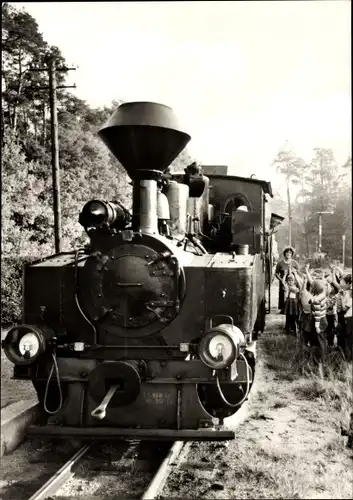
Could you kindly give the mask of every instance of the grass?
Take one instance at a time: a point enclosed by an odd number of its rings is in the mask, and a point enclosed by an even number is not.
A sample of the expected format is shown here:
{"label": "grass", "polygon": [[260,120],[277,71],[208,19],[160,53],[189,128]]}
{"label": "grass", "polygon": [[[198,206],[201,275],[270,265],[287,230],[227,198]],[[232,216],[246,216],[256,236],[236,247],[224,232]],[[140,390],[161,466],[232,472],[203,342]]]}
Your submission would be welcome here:
{"label": "grass", "polygon": [[[297,399],[321,404],[323,411],[340,413],[345,425],[353,406],[352,375],[352,364],[345,361],[343,355],[338,351],[332,351],[328,353],[324,369],[325,376],[323,381],[318,377],[311,350],[305,347],[294,338],[277,332],[277,334],[265,337],[262,344],[265,366],[275,374],[277,379],[289,382],[289,385],[284,385],[286,392],[283,397],[288,400],[288,390]],[[278,400],[278,387],[276,391]]]}
{"label": "grass", "polygon": [[[319,379],[310,351],[303,348],[294,338],[282,334],[279,330],[264,335],[260,344],[262,355],[262,379],[258,393],[254,398],[255,408],[252,418],[256,419],[262,414],[272,415],[274,422],[272,426],[278,439],[271,438],[273,446],[266,447],[258,443],[251,451],[247,450],[245,460],[255,476],[259,479],[259,472],[266,473],[274,481],[272,486],[268,486],[268,481],[258,480],[257,490],[253,492],[256,498],[351,498],[353,483],[350,469],[352,453],[346,448],[346,442],[341,435],[341,428],[348,428],[353,401],[352,392],[352,363],[346,363],[340,354],[333,353],[327,357],[324,380]],[[282,411],[281,417],[275,414]]]}
{"label": "grass", "polygon": [[[250,418],[242,424],[235,439],[227,449],[217,454],[208,443],[203,443],[192,449],[182,471],[175,472],[173,479],[164,490],[162,498],[220,498],[224,499],[277,498],[299,499],[306,498],[331,498],[348,499],[352,498],[353,480],[351,470],[353,453],[347,446],[347,439],[341,435],[342,428],[348,429],[352,406],[352,364],[344,361],[338,354],[328,356],[324,380],[319,379],[310,352],[301,348],[295,338],[283,334],[283,316],[269,315],[267,331],[258,339],[257,371],[250,399]],[[201,453],[207,456],[214,469],[208,478],[202,473],[201,460]],[[193,471],[192,482],[185,480],[184,469]],[[217,491],[212,487],[215,481],[222,483],[223,489]]]}
{"label": "grass", "polygon": [[[37,401],[37,396],[34,387],[30,381],[12,380],[13,372],[13,364],[9,361],[4,352],[1,348],[1,409],[13,403],[23,400],[30,400]],[[1,331],[1,339],[5,338],[6,331]]]}

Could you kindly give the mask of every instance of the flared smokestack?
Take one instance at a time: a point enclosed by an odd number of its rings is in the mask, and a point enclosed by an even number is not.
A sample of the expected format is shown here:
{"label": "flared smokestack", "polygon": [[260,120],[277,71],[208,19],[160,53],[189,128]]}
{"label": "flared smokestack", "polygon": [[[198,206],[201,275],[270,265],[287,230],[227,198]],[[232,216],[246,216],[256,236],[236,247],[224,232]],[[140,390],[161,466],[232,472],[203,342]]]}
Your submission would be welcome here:
{"label": "flared smokestack", "polygon": [[164,172],[167,168],[185,147],[191,138],[188,134],[181,129],[171,108],[161,104],[149,102],[129,102],[119,106],[105,125],[97,132],[109,149],[125,168],[131,179],[141,178],[141,171],[147,171],[151,170]]}
{"label": "flared smokestack", "polygon": [[[162,174],[185,147],[192,137],[181,129],[171,108],[161,104],[150,102],[129,102],[119,106],[105,125],[99,130],[98,134],[110,150],[123,166],[134,183],[133,198],[133,225],[148,233],[157,233],[157,202],[153,201],[157,194],[156,182]],[[141,181],[152,181],[147,183]]]}

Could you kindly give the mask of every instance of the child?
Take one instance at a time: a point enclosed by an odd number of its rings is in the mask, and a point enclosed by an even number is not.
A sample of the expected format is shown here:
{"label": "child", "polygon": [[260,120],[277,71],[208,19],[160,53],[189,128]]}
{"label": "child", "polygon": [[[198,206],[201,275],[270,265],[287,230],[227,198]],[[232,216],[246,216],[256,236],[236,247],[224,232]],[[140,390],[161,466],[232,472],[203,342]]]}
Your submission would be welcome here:
{"label": "child", "polygon": [[313,270],[311,275],[309,271],[310,264],[306,264],[305,267],[305,273],[307,280],[307,288],[309,291],[312,284],[315,279],[320,279],[320,281],[323,277],[323,273],[322,269],[318,268]]}
{"label": "child", "polygon": [[347,296],[346,305],[349,306],[345,314],[345,356],[347,361],[352,361],[353,339],[353,333],[352,312],[352,285]]}
{"label": "child", "polygon": [[296,270],[293,270],[293,273],[288,275],[287,270],[282,281],[284,289],[285,295],[285,305],[284,309],[286,317],[286,323],[285,328],[287,333],[296,336],[297,334],[297,327],[299,312],[299,295],[300,289],[299,287],[302,283]]}
{"label": "child", "polygon": [[332,277],[330,273],[326,276],[327,288],[327,302],[326,317],[328,326],[327,329],[327,343],[329,347],[333,347],[335,343],[336,337],[337,315],[337,296],[338,290],[332,282]]}
{"label": "child", "polygon": [[332,277],[332,284],[336,286],[339,291],[337,295],[337,316],[338,320],[337,329],[337,341],[338,345],[342,350],[345,354],[348,348],[349,351],[349,346],[345,347],[347,342],[345,314],[349,309],[350,305],[351,295],[350,290],[352,286],[352,274],[347,274],[340,279],[339,284],[337,280],[336,270],[333,270]]}
{"label": "child", "polygon": [[304,345],[310,345],[311,335],[312,312],[311,309],[311,295],[308,290],[307,286],[308,280],[306,275],[303,280],[299,295],[300,307],[300,334],[302,338]]}
{"label": "child", "polygon": [[323,363],[325,359],[326,351],[326,339],[327,321],[326,316],[327,294],[327,288],[324,280],[315,279],[312,284],[311,291],[312,298],[310,299],[312,314],[311,337],[311,345],[315,347],[314,359],[318,365],[318,371],[320,378],[323,378]]}

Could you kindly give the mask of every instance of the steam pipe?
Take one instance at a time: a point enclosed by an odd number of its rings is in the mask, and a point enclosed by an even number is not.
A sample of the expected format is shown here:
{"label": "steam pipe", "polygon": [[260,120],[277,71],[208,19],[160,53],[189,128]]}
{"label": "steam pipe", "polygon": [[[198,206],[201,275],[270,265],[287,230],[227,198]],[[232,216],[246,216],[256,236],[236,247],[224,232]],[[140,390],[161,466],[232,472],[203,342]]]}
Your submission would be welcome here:
{"label": "steam pipe", "polygon": [[150,234],[158,234],[157,204],[157,181],[155,180],[139,179],[134,181],[133,192],[133,226],[135,230],[138,228],[143,232]]}

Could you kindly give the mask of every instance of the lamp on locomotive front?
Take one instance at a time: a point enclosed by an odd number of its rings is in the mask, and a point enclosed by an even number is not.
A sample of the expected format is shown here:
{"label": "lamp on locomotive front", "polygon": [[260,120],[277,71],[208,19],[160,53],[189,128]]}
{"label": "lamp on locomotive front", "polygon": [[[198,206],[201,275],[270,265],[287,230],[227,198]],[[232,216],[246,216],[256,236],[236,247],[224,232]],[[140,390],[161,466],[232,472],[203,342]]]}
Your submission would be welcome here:
{"label": "lamp on locomotive front", "polygon": [[146,233],[153,234],[158,234],[157,201],[157,182],[168,167],[185,147],[192,137],[181,129],[171,108],[161,104],[150,102],[132,102],[120,105],[111,117],[98,133],[105,144],[126,170],[133,182],[133,215],[132,222],[133,230],[140,230]]}

